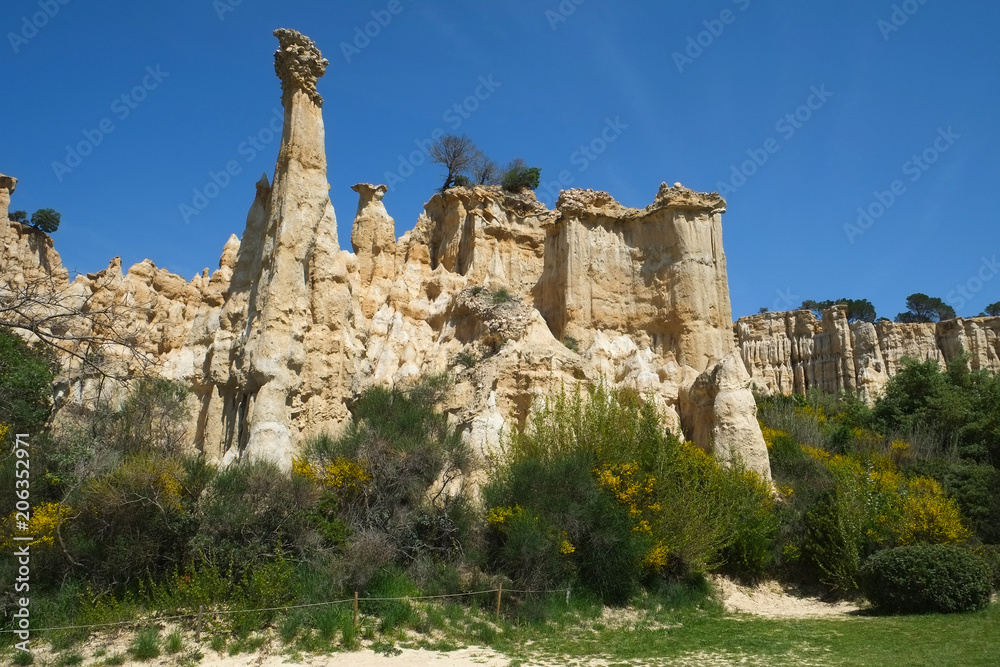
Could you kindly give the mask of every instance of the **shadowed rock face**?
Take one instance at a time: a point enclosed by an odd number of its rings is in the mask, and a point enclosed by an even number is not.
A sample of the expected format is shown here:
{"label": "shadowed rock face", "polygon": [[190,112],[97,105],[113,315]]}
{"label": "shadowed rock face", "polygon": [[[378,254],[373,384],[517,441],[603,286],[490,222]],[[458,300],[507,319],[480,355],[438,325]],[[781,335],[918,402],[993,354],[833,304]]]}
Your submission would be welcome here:
{"label": "shadowed rock face", "polygon": [[341,429],[350,417],[347,405],[369,385],[405,385],[418,376],[449,371],[456,381],[444,408],[475,446],[484,451],[497,446],[504,431],[524,423],[534,403],[553,393],[596,382],[634,389],[654,403],[674,432],[685,435],[725,460],[738,456],[769,479],[767,452],[756,420],[749,375],[734,345],[721,222],[723,198],[664,184],[646,209],[630,209],[601,191],[563,191],[553,211],[538,202],[532,193],[512,194],[495,187],[455,188],[433,195],[413,229],[396,240],[394,222],[384,206],[385,185],[357,184],[359,199],[349,252],[340,250],[327,179],[321,99],[315,87],[327,64],[313,43],[295,31],[279,30],[275,66],[283,89],[284,127],[273,179],[260,178],[241,241],[227,242],[218,272],[187,282],[143,262],[122,275],[119,266],[109,267],[108,293],[122,297],[137,289],[156,310],[143,340],[166,375],[194,386],[191,440],[212,459],[269,458],[287,466],[304,438]]}

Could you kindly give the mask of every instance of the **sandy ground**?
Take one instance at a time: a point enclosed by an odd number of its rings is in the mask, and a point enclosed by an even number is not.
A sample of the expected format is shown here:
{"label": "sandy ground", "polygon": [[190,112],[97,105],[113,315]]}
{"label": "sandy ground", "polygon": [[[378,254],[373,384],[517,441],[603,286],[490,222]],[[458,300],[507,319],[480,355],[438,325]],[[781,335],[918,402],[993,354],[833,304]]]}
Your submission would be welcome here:
{"label": "sandy ground", "polygon": [[714,577],[713,582],[719,591],[723,604],[727,611],[735,613],[745,613],[774,618],[797,618],[844,617],[859,610],[858,606],[847,602],[829,603],[814,597],[807,597],[795,594],[784,588],[776,581],[763,582],[751,587],[743,586],[723,577]]}
{"label": "sandy ground", "polygon": [[[448,652],[408,649],[399,649],[396,655],[384,655],[367,648],[359,651],[324,655],[305,655],[291,657],[272,643],[253,653],[230,656],[202,647],[204,656],[197,665],[209,667],[279,667],[285,665],[306,665],[310,667],[417,667],[443,665],[454,667],[508,667],[511,659],[489,648],[475,646]],[[797,595],[775,582],[764,582],[750,588],[721,577],[712,579],[727,611],[737,614],[748,614],[777,618],[847,618],[859,608],[849,603],[828,603],[815,598]],[[125,653],[132,637],[123,634],[116,637],[104,636],[92,639],[78,651],[85,658],[81,666],[102,665],[105,657]],[[667,662],[655,661],[657,665],[689,665],[703,667],[757,664],[751,656],[731,656],[713,653],[683,656]],[[600,621],[608,627],[626,627],[636,623],[638,611],[631,609],[613,609],[607,608]],[[525,667],[559,667],[566,664],[593,667],[607,665],[608,661],[598,655],[583,661],[553,661],[550,657],[519,663]],[[163,656],[147,662],[125,661],[125,667],[178,667],[181,663],[178,656]],[[36,640],[35,665],[56,665],[60,660]],[[643,660],[642,666],[655,663]]]}

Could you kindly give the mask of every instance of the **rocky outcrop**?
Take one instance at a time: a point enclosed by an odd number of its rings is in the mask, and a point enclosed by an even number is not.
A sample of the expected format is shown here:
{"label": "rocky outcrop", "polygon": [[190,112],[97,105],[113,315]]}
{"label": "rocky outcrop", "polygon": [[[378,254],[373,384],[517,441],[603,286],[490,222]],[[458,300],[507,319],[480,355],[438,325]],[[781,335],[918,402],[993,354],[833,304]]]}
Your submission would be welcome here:
{"label": "rocky outcrop", "polygon": [[737,343],[755,390],[764,393],[801,393],[814,388],[829,392],[855,392],[870,402],[883,390],[889,378],[898,371],[903,356],[921,360],[933,359],[943,364],[963,353],[968,355],[971,368],[1000,372],[1000,317],[960,318],[937,323],[905,324],[882,321],[871,323],[860,321],[848,322],[845,306],[833,306],[817,318],[811,311],[801,310],[782,313],[765,313],[742,318],[734,324]]}
{"label": "rocky outcrop", "polygon": [[0,221],[7,221],[9,214],[10,197],[16,189],[17,182],[16,178],[0,174]]}
{"label": "rocky outcrop", "polygon": [[505,431],[524,424],[534,404],[553,393],[596,382],[634,389],[654,403],[672,430],[728,461],[737,457],[769,479],[765,444],[756,421],[749,376],[734,345],[725,258],[721,235],[722,197],[664,184],[646,209],[627,208],[602,191],[568,190],[550,211],[530,193],[513,194],[496,187],[456,187],[432,196],[414,228],[396,240],[395,223],[384,207],[385,185],[357,184],[359,201],[351,237],[352,252],[340,251],[327,179],[323,121],[316,84],[328,65],[312,42],[295,31],[279,30],[275,68],[282,83],[285,123],[273,179],[260,178],[242,239],[227,242],[218,271],[187,281],[143,261],[124,274],[115,261],[105,272],[77,279],[72,289],[132,303],[141,311],[142,346],[156,361],[160,373],[193,386],[192,442],[212,459],[269,458],[287,466],[300,444],[313,434],[338,431],[351,418],[347,407],[368,385],[405,385],[418,376],[448,372],[455,380],[444,409],[477,449],[496,448]]}

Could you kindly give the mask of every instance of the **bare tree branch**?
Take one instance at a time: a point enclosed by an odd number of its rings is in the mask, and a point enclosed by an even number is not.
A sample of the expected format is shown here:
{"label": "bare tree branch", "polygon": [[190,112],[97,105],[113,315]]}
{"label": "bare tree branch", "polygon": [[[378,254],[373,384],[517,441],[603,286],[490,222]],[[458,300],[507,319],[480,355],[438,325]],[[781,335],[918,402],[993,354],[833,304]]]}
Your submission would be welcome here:
{"label": "bare tree branch", "polygon": [[132,295],[115,290],[110,284],[112,277],[106,277],[106,283],[97,282],[87,285],[62,283],[50,276],[27,278],[17,276],[0,284],[0,327],[21,331],[51,349],[65,362],[67,375],[73,376],[73,362],[79,363],[78,374],[122,381],[144,374],[153,365],[153,359],[142,347],[143,330],[151,304],[143,307],[132,302]]}
{"label": "bare tree branch", "polygon": [[468,168],[472,166],[479,152],[471,140],[465,134],[460,137],[453,135],[446,135],[432,145],[429,152],[432,162],[443,164],[447,171],[446,179],[442,187],[442,191],[447,189],[453,185],[455,178]]}

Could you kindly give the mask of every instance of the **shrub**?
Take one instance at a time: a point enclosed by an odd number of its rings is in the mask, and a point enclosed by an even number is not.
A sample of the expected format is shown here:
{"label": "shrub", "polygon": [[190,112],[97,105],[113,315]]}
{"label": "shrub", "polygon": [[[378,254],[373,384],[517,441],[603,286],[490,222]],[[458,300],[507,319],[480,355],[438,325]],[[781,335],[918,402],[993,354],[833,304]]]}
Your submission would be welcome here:
{"label": "shrub", "polygon": [[37,434],[48,420],[51,408],[53,375],[56,367],[52,358],[40,348],[29,346],[21,337],[6,329],[0,328],[0,422],[9,425],[12,433],[26,433]]}
{"label": "shrub", "polygon": [[887,613],[925,613],[934,612],[949,613],[980,610],[988,604],[991,592],[990,571],[983,561],[968,550],[947,545],[919,545],[888,549],[877,553],[867,560],[861,573],[862,591],[878,612]]}
{"label": "shrub", "polygon": [[303,457],[294,464],[298,475],[319,484],[323,499],[319,507],[322,521],[343,523],[347,534],[366,534],[365,541],[371,542],[374,533],[384,535],[390,552],[404,565],[421,556],[450,559],[459,555],[469,530],[464,478],[476,463],[471,451],[460,435],[433,406],[441,398],[446,378],[428,378],[406,392],[378,387],[367,390],[353,406],[354,419],[340,438],[320,437],[309,443]]}
{"label": "shrub", "polygon": [[517,193],[527,190],[533,190],[539,188],[540,178],[540,169],[536,167],[527,167],[522,165],[518,165],[506,172],[501,179],[501,186],[506,190],[513,193]]}
{"label": "shrub", "polygon": [[[706,570],[728,561],[733,570],[759,572],[769,561],[777,523],[769,486],[737,465],[723,469],[705,452],[666,433],[651,402],[642,403],[634,393],[593,387],[587,397],[559,395],[534,411],[526,429],[513,433],[483,495],[489,508],[521,511],[538,520],[533,544],[547,547],[550,559],[561,544],[551,533],[565,531],[574,550],[570,559],[578,577],[585,571],[580,565],[592,556],[588,540],[597,533],[586,523],[589,510],[602,502],[593,490],[595,484],[624,512],[633,534],[627,548],[641,548],[637,564],[646,574],[667,577]],[[634,570],[611,562],[603,564],[605,574],[618,572],[626,579],[618,586],[588,584],[603,595],[628,590]],[[564,508],[566,498],[576,498],[573,508]],[[493,496],[496,489],[507,491]]]}
{"label": "shrub", "polygon": [[507,289],[501,287],[494,291],[493,292],[491,297],[493,304],[499,305],[513,301],[514,298]]}
{"label": "shrub", "polygon": [[94,439],[111,450],[125,454],[155,451],[179,454],[187,448],[188,438],[185,425],[190,411],[186,401],[188,389],[181,383],[160,378],[143,378],[136,382],[120,405],[113,407],[106,403],[99,406],[92,418],[92,434]]}
{"label": "shrub", "polygon": [[594,460],[584,452],[561,454],[548,461],[529,459],[518,461],[484,487],[482,496],[490,510],[486,518],[490,526],[490,565],[511,577],[519,586],[534,589],[547,589],[564,585],[574,577],[608,603],[623,603],[637,586],[641,571],[641,562],[649,541],[645,534],[635,531],[627,510],[599,485],[593,473]]}
{"label": "shrub", "polygon": [[319,494],[315,486],[301,476],[285,473],[269,460],[236,462],[217,475],[209,486],[199,507],[200,527],[191,542],[192,551],[214,560],[222,569],[231,568],[234,577],[241,579],[249,567],[274,553],[279,544],[302,550],[308,530],[308,512],[317,502]]}
{"label": "shrub", "polygon": [[983,463],[1000,461],[1000,378],[985,370],[969,371],[967,357],[951,359],[945,371],[933,360],[920,362],[904,358],[901,369],[890,380],[874,409],[875,422],[883,433],[896,432],[906,434],[922,432],[932,434],[937,442],[937,454],[942,454],[954,446],[962,458]]}
{"label": "shrub", "polygon": [[145,575],[159,573],[179,565],[184,558],[186,545],[195,528],[190,506],[185,503],[185,468],[180,458],[148,452],[125,458],[108,471],[85,482],[79,500],[80,514],[63,531],[77,560],[88,567],[92,581],[99,586],[134,582]]}
{"label": "shrub", "polygon": [[913,462],[908,468],[910,473],[933,478],[941,483],[946,494],[955,501],[978,538],[988,544],[1000,544],[1000,470],[990,465],[938,458]]}

